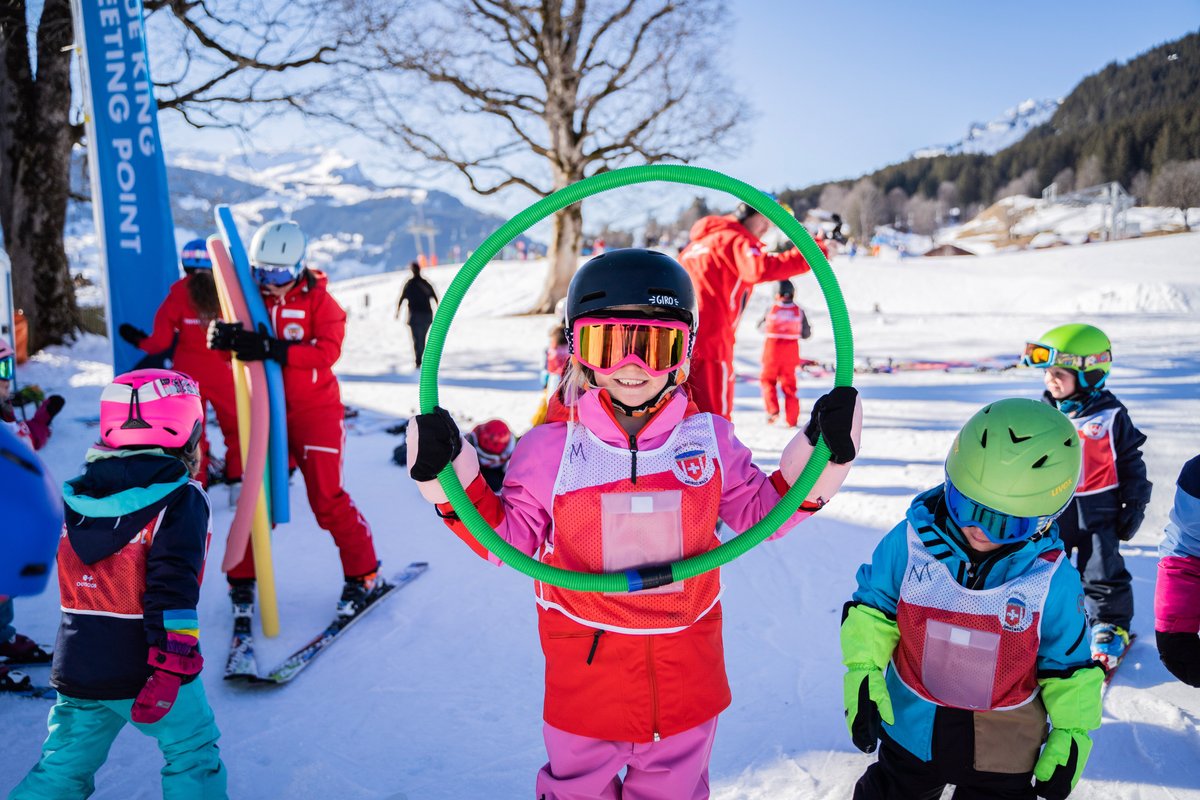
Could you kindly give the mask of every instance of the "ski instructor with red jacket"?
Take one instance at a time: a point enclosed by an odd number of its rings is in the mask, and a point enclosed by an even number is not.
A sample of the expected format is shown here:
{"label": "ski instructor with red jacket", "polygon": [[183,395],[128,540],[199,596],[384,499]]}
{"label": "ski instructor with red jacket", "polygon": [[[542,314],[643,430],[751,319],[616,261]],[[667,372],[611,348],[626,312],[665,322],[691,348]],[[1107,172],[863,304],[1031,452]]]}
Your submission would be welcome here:
{"label": "ski instructor with red jacket", "polygon": [[[288,446],[291,458],[302,473],[310,506],[319,525],[331,534],[339,550],[345,582],[337,614],[353,617],[388,585],[378,575],[378,564],[370,527],[343,486],[343,465],[345,440],[344,413],[338,381],[331,368],[341,355],[347,314],[328,291],[326,275],[303,266],[306,238],[294,220],[268,222],[254,234],[248,257],[277,337],[263,327],[246,331],[240,323],[212,322],[207,339],[210,349],[233,350],[240,361],[272,359],[281,364],[286,400]],[[254,564],[249,545],[243,562],[227,573],[236,613],[253,602]]]}
{"label": "ski instructor with red jacket", "polygon": [[731,419],[734,394],[734,348],[737,327],[751,292],[756,284],[781,280],[809,271],[809,265],[797,248],[781,254],[768,253],[761,239],[772,226],[769,220],[746,203],[741,203],[733,215],[703,217],[690,230],[691,242],[681,251],[680,261],[691,277],[697,292],[699,321],[687,383],[694,401],[701,411]]}

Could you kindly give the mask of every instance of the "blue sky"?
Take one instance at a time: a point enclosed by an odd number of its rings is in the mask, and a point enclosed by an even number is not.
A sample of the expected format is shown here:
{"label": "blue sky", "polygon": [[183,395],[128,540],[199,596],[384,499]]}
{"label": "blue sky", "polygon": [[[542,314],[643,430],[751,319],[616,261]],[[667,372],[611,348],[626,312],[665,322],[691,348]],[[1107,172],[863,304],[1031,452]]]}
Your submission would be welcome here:
{"label": "blue sky", "polygon": [[[798,187],[825,180],[853,177],[905,159],[917,147],[960,140],[972,121],[989,121],[1024,100],[1063,97],[1083,78],[1113,61],[1125,61],[1156,45],[1200,28],[1200,0],[1159,0],[1138,4],[1108,0],[973,2],[967,0],[906,3],[863,0],[852,3],[783,2],[779,0],[729,0],[729,10],[734,18],[722,65],[755,110],[740,151],[704,163],[765,189]],[[377,145],[351,143],[342,132],[318,134],[310,127],[289,122],[256,130],[254,140],[262,149],[311,145],[336,146],[362,161],[368,172],[392,182],[409,182],[404,175],[390,174],[371,158],[380,151]],[[641,191],[609,211],[600,206],[592,220],[608,219],[626,225],[649,206],[662,218],[673,214],[695,192],[681,189],[670,193]],[[472,205],[510,214],[534,198],[521,190],[490,198],[473,197],[463,182],[449,174],[434,187],[450,190]],[[167,146],[217,148],[232,146],[227,136],[200,134],[163,115]]]}
{"label": "blue sky", "polygon": [[758,111],[752,145],[717,166],[766,189],[805,185],[828,179],[853,177],[906,158],[915,148],[961,139],[972,121],[989,121],[1027,98],[1053,98],[1065,96],[1081,79],[1113,61],[1125,61],[1154,46],[1200,29],[1200,0],[1160,0],[1138,3],[1105,0],[972,2],[968,0],[903,3],[872,0],[849,3],[775,2],[768,0],[736,0],[730,5],[739,18],[726,65]]}

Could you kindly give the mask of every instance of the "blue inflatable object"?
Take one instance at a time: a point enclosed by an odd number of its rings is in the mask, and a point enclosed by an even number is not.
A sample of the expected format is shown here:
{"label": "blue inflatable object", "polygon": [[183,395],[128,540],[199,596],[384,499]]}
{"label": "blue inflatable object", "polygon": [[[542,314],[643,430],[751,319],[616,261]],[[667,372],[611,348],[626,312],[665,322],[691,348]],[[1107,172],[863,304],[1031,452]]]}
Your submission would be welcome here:
{"label": "blue inflatable object", "polygon": [[[267,358],[265,362],[271,419],[268,460],[269,504],[272,523],[279,524],[290,521],[288,474],[289,457],[288,453],[286,403],[281,364]],[[215,214],[217,226],[227,246],[255,326],[265,325],[272,336],[276,334],[262,298],[260,289],[252,278],[249,260],[237,230],[231,210],[228,205],[217,205]]]}
{"label": "blue inflatable object", "polygon": [[0,500],[4,521],[0,528],[0,596],[19,596],[36,595],[44,590],[52,572],[63,524],[63,501],[59,488],[28,444],[20,439],[7,425],[0,424]]}

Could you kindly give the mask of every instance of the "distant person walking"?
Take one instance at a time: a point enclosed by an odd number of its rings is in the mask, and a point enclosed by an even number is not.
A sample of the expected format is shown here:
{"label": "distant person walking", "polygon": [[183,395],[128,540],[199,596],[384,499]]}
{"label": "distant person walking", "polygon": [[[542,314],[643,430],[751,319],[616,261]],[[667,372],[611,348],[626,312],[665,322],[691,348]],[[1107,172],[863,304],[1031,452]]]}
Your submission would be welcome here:
{"label": "distant person walking", "polygon": [[781,280],[809,271],[810,267],[797,248],[780,254],[768,253],[761,239],[771,227],[771,222],[746,203],[741,203],[734,214],[726,216],[708,216],[697,221],[690,230],[691,241],[680,254],[680,262],[691,276],[697,295],[700,322],[695,341],[687,382],[693,399],[701,411],[710,412],[730,421],[734,394],[734,348],[737,327],[749,296],[756,284]]}
{"label": "distant person walking", "polygon": [[409,266],[413,276],[404,285],[396,309],[395,318],[399,318],[402,307],[407,300],[408,306],[408,314],[407,323],[411,330],[416,368],[420,369],[428,331],[432,323],[433,313],[431,303],[436,304],[439,300],[433,286],[421,276],[421,266],[414,260]]}

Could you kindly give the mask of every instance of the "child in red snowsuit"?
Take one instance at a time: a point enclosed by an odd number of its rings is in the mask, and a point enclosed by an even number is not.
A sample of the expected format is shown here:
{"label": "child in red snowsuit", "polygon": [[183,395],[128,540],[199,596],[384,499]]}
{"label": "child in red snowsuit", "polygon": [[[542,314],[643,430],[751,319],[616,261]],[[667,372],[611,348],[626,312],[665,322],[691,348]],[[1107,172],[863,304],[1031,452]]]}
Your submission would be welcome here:
{"label": "child in red snowsuit", "polygon": [[[199,385],[202,401],[214,408],[226,447],[224,481],[233,484],[241,479],[242,469],[233,378],[229,352],[208,350],[206,336],[209,323],[220,316],[215,284],[204,240],[196,239],[184,246],[180,255],[185,277],[174,283],[156,313],[152,332],[148,334],[128,323],[122,323],[118,330],[122,338],[147,353],[159,353],[168,349],[175,340],[172,368],[195,379]],[[207,437],[202,435],[200,481],[207,487],[209,475],[209,448]]]}
{"label": "child in red snowsuit", "polygon": [[778,419],[780,408],[776,390],[777,383],[784,397],[784,413],[788,427],[796,427],[799,421],[800,405],[797,395],[796,371],[800,364],[799,340],[809,338],[811,331],[804,310],[794,303],[794,287],[790,280],[779,281],[775,303],[758,324],[765,334],[760,380],[769,423],[773,424]]}

